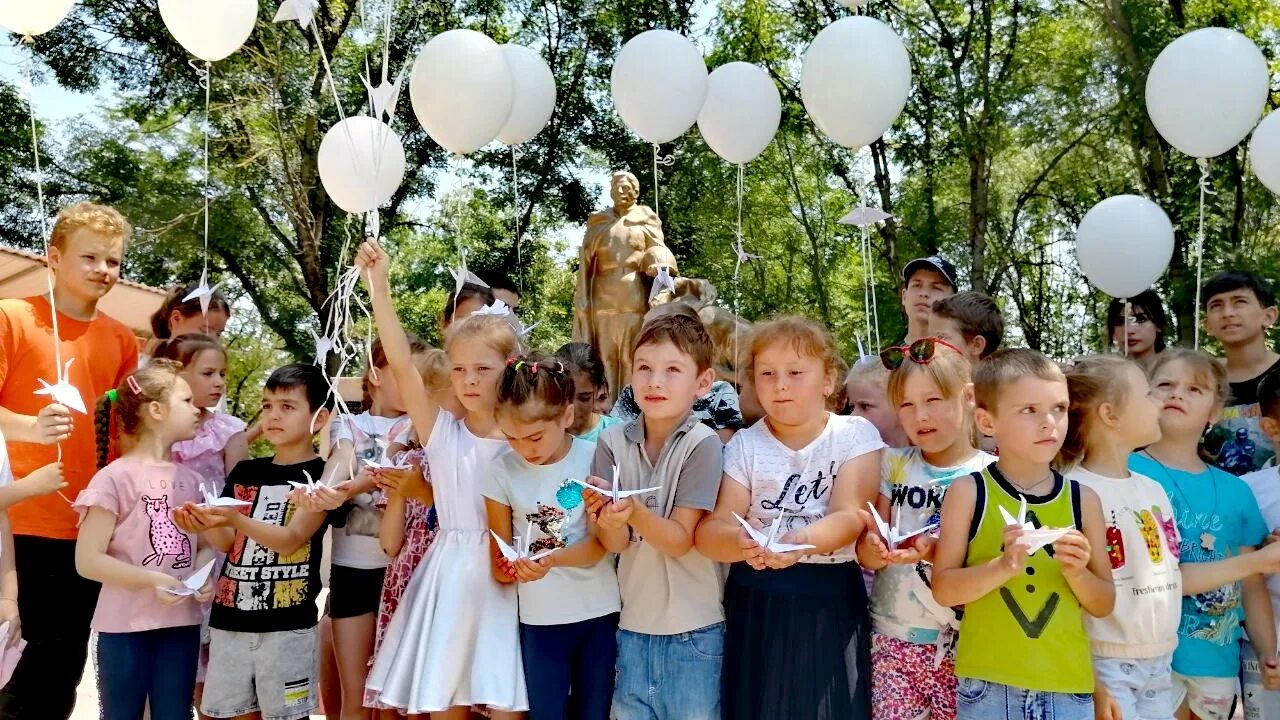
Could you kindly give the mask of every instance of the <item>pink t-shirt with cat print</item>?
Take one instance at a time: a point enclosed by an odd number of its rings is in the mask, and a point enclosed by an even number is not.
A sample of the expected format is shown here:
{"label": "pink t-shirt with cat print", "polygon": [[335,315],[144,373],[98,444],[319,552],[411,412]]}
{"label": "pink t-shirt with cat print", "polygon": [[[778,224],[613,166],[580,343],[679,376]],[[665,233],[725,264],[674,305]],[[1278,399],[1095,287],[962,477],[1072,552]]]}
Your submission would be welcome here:
{"label": "pink t-shirt with cat print", "polygon": [[[84,518],[90,507],[101,507],[116,516],[116,526],[107,548],[108,555],[134,567],[163,572],[181,580],[198,570],[196,559],[196,537],[181,530],[173,523],[171,511],[189,501],[198,502],[202,499],[199,490],[200,476],[188,468],[172,463],[156,463],[120,458],[96,473],[72,506]],[[192,597],[174,605],[163,604],[153,588],[135,590],[117,585],[104,584],[100,593],[91,627],[98,632],[122,633],[201,624],[201,606]]]}

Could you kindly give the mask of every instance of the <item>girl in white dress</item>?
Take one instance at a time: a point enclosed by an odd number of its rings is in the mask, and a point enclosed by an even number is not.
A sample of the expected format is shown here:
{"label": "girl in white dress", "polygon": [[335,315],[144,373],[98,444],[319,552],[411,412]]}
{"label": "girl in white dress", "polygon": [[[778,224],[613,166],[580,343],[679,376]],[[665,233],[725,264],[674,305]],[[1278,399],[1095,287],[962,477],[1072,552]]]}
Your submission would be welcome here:
{"label": "girl in white dress", "polygon": [[465,720],[472,705],[488,705],[495,720],[516,719],[528,706],[519,645],[516,587],[497,582],[490,569],[491,543],[481,488],[496,455],[508,447],[495,419],[497,385],[506,361],[519,349],[516,333],[504,318],[488,315],[469,317],[450,326],[444,343],[452,368],[452,387],[466,412],[461,420],[439,408],[426,388],[412,360],[409,342],[392,306],[388,278],[389,256],[372,239],[363,244],[355,262],[367,277],[377,327],[389,363],[432,470],[431,485],[406,491],[435,506],[439,520],[438,535],[415,573],[390,624],[365,686],[380,702],[410,714],[431,713],[432,719]]}

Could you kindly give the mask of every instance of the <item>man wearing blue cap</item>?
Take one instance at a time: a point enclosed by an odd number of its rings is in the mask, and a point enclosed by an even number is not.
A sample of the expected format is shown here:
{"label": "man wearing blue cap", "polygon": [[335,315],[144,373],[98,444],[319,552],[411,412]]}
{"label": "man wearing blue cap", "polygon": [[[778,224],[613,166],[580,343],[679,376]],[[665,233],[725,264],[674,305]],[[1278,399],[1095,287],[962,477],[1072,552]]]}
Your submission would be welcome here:
{"label": "man wearing blue cap", "polygon": [[909,344],[921,338],[929,336],[929,322],[934,302],[953,295],[958,291],[955,267],[945,259],[937,255],[911,260],[903,269],[900,298],[908,326],[904,344]]}

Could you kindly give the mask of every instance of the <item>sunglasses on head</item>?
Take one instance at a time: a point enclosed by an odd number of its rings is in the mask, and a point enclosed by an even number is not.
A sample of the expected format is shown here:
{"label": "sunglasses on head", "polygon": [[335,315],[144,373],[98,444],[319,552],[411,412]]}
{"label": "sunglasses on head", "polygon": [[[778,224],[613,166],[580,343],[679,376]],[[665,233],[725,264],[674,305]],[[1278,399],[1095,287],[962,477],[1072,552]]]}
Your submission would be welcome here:
{"label": "sunglasses on head", "polygon": [[937,338],[927,337],[918,340],[908,345],[889,347],[882,351],[879,356],[884,367],[891,371],[896,370],[908,359],[917,364],[924,365],[931,361],[935,355],[938,346],[943,346],[964,355],[957,347]]}

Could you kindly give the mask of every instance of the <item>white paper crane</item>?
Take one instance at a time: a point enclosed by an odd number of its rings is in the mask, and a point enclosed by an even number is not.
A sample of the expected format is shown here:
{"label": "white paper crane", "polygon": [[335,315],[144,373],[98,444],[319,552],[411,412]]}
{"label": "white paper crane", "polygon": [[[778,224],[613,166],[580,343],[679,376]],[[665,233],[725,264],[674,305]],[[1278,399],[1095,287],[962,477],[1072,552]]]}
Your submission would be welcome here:
{"label": "white paper crane", "polygon": [[221,285],[220,281],[211,286],[207,282],[207,270],[202,272],[200,283],[197,288],[182,298],[182,302],[188,302],[194,299],[198,299],[200,304],[202,315],[207,316],[209,307],[213,296],[217,289]]}
{"label": "white paper crane", "polygon": [[733,248],[736,256],[734,274],[735,280],[739,275],[741,266],[747,262],[762,257],[758,255],[746,252],[743,246],[741,236],[737,237]]}
{"label": "white paper crane", "polygon": [[881,518],[873,504],[869,502],[867,504],[875,521],[880,534],[890,550],[894,550],[903,542],[913,537],[937,528],[939,523],[933,523],[910,533],[901,533],[896,524],[891,525]]}
{"label": "white paper crane", "polygon": [[529,552],[533,531],[533,524],[530,520],[524,535],[514,535],[511,544],[506,543],[501,537],[491,530],[491,534],[495,539],[502,554],[510,563],[522,559],[535,561],[554,552],[554,548],[541,551],[530,556]]}
{"label": "white paper crane", "polygon": [[203,506],[208,507],[249,507],[251,503],[233,498],[219,496],[214,494],[211,489],[201,483],[200,489],[204,499]]}
{"label": "white paper crane", "polygon": [[511,308],[505,302],[496,298],[492,303],[472,312],[471,315],[476,316],[481,316],[485,315],[503,317],[510,317],[512,314]]}
{"label": "white paper crane", "polygon": [[1033,554],[1044,546],[1051,544],[1069,532],[1072,528],[1036,528],[1033,524],[1026,522],[1027,503],[1026,498],[1022,496],[1020,504],[1018,515],[1015,519],[1003,506],[998,507],[1006,525],[1020,525],[1024,531],[1017,543],[1025,548],[1028,555]]}
{"label": "white paper crane", "polygon": [[373,116],[381,121],[384,117],[389,120],[394,118],[402,86],[403,74],[399,74],[392,82],[388,77],[387,69],[384,64],[380,85],[374,86],[366,68],[366,75],[361,78],[366,88]]}
{"label": "white paper crane", "polygon": [[676,291],[675,281],[671,274],[669,266],[659,266],[650,292],[649,301],[651,303],[657,295],[665,289],[670,291],[674,295]]}
{"label": "white paper crane", "polygon": [[737,520],[746,530],[752,539],[763,548],[775,553],[783,553],[816,548],[809,544],[795,544],[783,543],[778,540],[778,535],[785,518],[785,513],[781,511],[770,526],[767,533],[755,528],[747,521],[735,513],[734,516]]}
{"label": "white paper crane", "polygon": [[272,21],[277,23],[291,21],[297,21],[301,27],[305,28],[313,23],[315,12],[318,6],[318,0],[284,0],[280,6]]}
{"label": "white paper crane", "polygon": [[893,216],[877,208],[865,206],[859,206],[843,217],[838,222],[845,225],[850,225],[858,227],[867,227],[892,218]]}
{"label": "white paper crane", "polygon": [[183,581],[183,587],[177,589],[166,587],[160,588],[164,591],[175,596],[193,596],[203,587],[211,573],[216,560],[210,560],[209,562]]}
{"label": "white paper crane", "polygon": [[315,354],[314,364],[323,368],[325,365],[329,355],[332,351],[334,346],[333,340],[326,336],[320,336],[313,328],[309,327],[307,329],[314,342]]}
{"label": "white paper crane", "polygon": [[319,487],[325,486],[324,483],[319,483],[315,481],[308,471],[304,470],[302,471],[307,482],[303,483],[289,480],[289,484],[296,489],[304,490],[309,495],[314,495],[316,491]]}
{"label": "white paper crane", "polygon": [[455,287],[454,298],[461,292],[464,284],[472,284],[487,288],[489,285],[469,270],[466,265],[465,254],[458,268],[449,268],[450,273],[454,279],[455,283]]}
{"label": "white paper crane", "polygon": [[70,366],[74,363],[74,358],[70,358],[66,362],[55,382],[51,384],[43,379],[37,379],[41,386],[34,394],[49,396],[53,401],[82,414],[87,414],[87,408],[79,390],[68,380]]}
{"label": "white paper crane", "polygon": [[573,482],[585,488],[589,489],[606,496],[613,502],[617,502],[623,499],[634,496],[654,492],[660,490],[661,486],[652,487],[633,490],[619,490],[619,474],[618,465],[612,467],[612,481],[611,488],[606,492],[595,486],[584,481],[576,479],[569,479]]}

